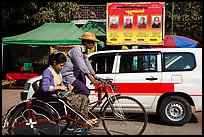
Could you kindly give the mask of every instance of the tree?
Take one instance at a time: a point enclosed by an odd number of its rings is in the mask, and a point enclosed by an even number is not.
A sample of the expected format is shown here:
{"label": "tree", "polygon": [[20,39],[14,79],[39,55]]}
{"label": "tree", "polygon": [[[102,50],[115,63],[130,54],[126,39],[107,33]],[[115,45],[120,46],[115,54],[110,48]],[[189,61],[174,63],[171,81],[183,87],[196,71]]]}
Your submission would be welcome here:
{"label": "tree", "polygon": [[5,2],[6,1],[2,2],[2,22],[3,36],[8,36],[15,35],[17,31],[17,35],[18,34],[22,32],[24,32],[21,26],[25,26],[29,25],[31,28],[31,24],[29,23],[30,19],[29,17],[36,12],[37,8],[37,6],[35,3],[31,2],[23,2],[21,1]]}
{"label": "tree", "polygon": [[200,42],[200,45],[202,45],[202,2],[167,2],[166,5],[166,26],[165,30],[166,34],[171,34],[172,20],[172,8],[174,4],[173,21],[173,34],[178,35],[185,36],[191,38]]}
{"label": "tree", "polygon": [[[5,36],[15,34],[15,31],[19,33],[27,32],[29,27],[30,29],[28,30],[31,30],[45,23],[45,22],[49,23],[50,22],[57,22],[59,23],[68,22],[74,18],[79,8],[76,2],[31,2],[16,1],[12,2],[2,2],[2,27],[4,31],[3,32],[3,36]],[[12,32],[8,31],[12,29]],[[24,26],[23,27],[22,29],[20,26]],[[24,30],[23,28],[27,28]]]}
{"label": "tree", "polygon": [[32,17],[34,25],[38,24],[42,24],[46,22],[59,22],[57,23],[69,22],[69,21],[74,19],[74,15],[75,15],[79,7],[78,7],[77,3],[71,2],[46,2],[41,8],[40,6],[38,12],[33,15],[32,15],[31,19]]}

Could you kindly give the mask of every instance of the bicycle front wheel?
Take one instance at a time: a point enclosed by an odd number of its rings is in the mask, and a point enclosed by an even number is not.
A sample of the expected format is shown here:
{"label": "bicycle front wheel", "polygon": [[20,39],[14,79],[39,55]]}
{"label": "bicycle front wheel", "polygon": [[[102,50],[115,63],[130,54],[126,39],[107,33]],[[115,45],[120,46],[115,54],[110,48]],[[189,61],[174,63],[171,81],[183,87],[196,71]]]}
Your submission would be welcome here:
{"label": "bicycle front wheel", "polygon": [[144,131],[146,128],[148,120],[147,114],[143,106],[140,102],[135,99],[131,97],[125,96],[118,96],[111,99],[113,100],[106,104],[103,110],[102,114],[103,120],[102,118],[102,123],[104,127],[104,128],[109,135],[141,135]]}

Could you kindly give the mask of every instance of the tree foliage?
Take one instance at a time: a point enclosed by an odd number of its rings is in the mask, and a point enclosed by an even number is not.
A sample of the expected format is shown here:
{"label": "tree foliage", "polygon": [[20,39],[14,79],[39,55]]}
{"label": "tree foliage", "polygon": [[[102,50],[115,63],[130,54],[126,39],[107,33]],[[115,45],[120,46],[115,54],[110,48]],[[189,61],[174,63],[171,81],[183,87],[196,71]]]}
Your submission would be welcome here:
{"label": "tree foliage", "polygon": [[7,23],[11,24],[9,25],[24,24],[30,24],[34,26],[38,26],[46,22],[57,22],[59,23],[68,22],[73,19],[75,14],[79,7],[78,7],[77,3],[73,2],[16,2],[12,3],[8,2],[3,2],[2,7],[3,20],[2,21],[4,26],[8,25]]}
{"label": "tree foliage", "polygon": [[[200,45],[202,45],[202,2],[167,2],[166,5],[166,26],[165,30],[166,34],[171,34],[185,36],[196,40],[200,42]],[[172,20],[173,22],[173,30],[172,27]],[[172,13],[173,11],[173,15]]]}
{"label": "tree foliage", "polygon": [[47,22],[57,22],[59,23],[68,22],[74,18],[75,17],[73,17],[78,9],[79,8],[77,4],[72,2],[46,2],[44,6],[40,7],[37,13],[36,13],[32,16],[34,25],[37,24],[41,24]]}

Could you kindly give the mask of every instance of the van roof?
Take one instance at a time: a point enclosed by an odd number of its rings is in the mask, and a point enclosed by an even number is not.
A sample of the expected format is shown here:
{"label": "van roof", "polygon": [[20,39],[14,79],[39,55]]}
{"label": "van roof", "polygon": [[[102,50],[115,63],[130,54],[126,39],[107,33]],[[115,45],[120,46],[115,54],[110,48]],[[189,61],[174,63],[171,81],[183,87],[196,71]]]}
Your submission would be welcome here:
{"label": "van roof", "polygon": [[110,50],[100,51],[94,52],[88,55],[90,56],[94,54],[105,53],[114,53],[118,52],[117,53],[125,52],[129,52],[138,51],[136,52],[143,51],[159,51],[164,52],[162,51],[175,52],[197,52],[198,50],[202,50],[202,48],[153,48],[149,49],[135,49],[121,50]]}

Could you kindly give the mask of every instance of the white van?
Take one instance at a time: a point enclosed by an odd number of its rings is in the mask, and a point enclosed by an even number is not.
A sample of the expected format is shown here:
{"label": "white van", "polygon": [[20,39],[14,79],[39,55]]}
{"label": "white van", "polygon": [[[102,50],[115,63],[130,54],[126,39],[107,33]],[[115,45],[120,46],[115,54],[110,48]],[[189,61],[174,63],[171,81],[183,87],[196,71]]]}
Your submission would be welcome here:
{"label": "white van", "polygon": [[[153,49],[143,49],[121,50],[117,50],[103,51],[95,52],[89,55],[89,59],[98,77],[106,78],[107,77],[112,78],[114,84],[120,87],[119,93],[122,95],[132,96],[142,103],[146,109],[148,113],[157,113],[166,124],[173,125],[182,125],[188,122],[191,118],[193,111],[202,111],[202,48],[155,48]],[[97,100],[96,93],[93,91],[91,91],[90,100],[93,101]],[[87,79],[88,88],[93,89],[93,85],[89,85],[90,81]]]}
{"label": "white van", "polygon": [[[120,87],[119,93],[122,95],[132,96],[142,103],[148,113],[154,113],[159,115],[164,122],[169,125],[183,125],[191,120],[192,112],[202,111],[202,48],[156,48],[154,49],[143,49],[121,50],[112,50],[95,52],[89,55],[89,59],[98,77],[106,78],[107,77],[112,78],[114,84]],[[27,81],[21,94],[21,99],[23,100],[31,98],[38,86],[39,82],[42,78],[42,76],[38,76],[33,78],[32,78]],[[97,94],[91,90],[90,99],[91,102],[97,100]],[[95,88],[90,84],[90,82],[87,78],[87,86],[91,89]]]}

